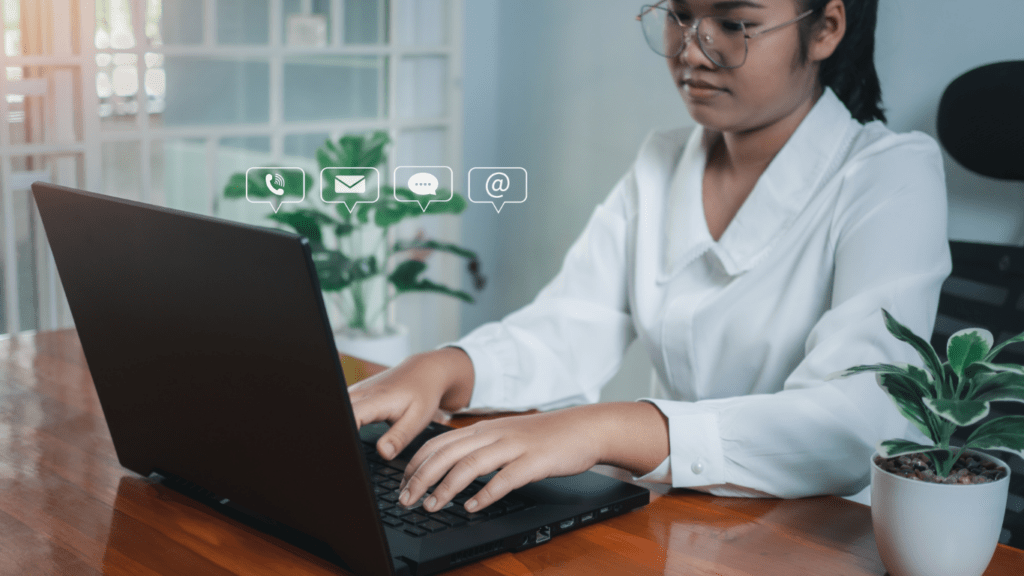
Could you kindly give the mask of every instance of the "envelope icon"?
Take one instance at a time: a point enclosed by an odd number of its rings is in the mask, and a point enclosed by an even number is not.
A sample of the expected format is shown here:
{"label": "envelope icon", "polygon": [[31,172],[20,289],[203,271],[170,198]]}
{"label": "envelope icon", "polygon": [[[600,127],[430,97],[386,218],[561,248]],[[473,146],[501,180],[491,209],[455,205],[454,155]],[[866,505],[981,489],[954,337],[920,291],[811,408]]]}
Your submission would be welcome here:
{"label": "envelope icon", "polygon": [[335,193],[342,194],[362,194],[366,192],[366,178],[362,175],[336,175],[334,183]]}

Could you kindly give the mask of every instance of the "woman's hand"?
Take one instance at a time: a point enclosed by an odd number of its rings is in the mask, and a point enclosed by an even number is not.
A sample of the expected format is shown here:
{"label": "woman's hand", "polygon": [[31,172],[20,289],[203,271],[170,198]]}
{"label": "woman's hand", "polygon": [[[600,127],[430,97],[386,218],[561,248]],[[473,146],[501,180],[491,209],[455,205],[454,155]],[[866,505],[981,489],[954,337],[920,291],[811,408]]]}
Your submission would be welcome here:
{"label": "woman's hand", "polygon": [[499,470],[487,484],[465,504],[466,511],[473,512],[486,507],[515,489],[547,477],[572,475],[585,471],[599,463],[613,464],[641,474],[654,469],[668,454],[668,435],[667,422],[658,409],[648,402],[596,404],[546,413],[509,417],[485,421],[435,437],[422,446],[407,466],[401,487],[400,504],[407,506],[416,503],[431,486],[440,482],[422,506],[429,512],[438,511],[477,477]]}
{"label": "woman's hand", "polygon": [[474,379],[472,363],[467,354],[459,348],[450,347],[412,356],[397,366],[349,387],[349,392],[357,427],[386,420],[392,427],[378,440],[377,448],[382,457],[390,460],[400,453],[438,414],[439,410],[452,412],[467,406],[471,397]]}

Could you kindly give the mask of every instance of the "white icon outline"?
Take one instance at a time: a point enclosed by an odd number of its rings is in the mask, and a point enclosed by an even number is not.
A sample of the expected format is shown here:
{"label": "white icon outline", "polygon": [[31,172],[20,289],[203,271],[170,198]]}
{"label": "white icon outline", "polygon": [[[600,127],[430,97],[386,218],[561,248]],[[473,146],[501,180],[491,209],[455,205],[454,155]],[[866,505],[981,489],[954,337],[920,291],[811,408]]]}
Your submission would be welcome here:
{"label": "white icon outline", "polygon": [[[436,202],[450,202],[454,197],[454,173],[451,167],[447,166],[397,166],[393,172],[393,180],[395,184],[395,189],[393,194],[396,201],[408,203],[410,202],[419,204],[423,212],[426,212],[430,204]],[[407,200],[399,197],[397,191],[399,187],[398,171],[403,169],[413,169],[417,171],[414,176],[426,169],[444,169],[448,171],[449,175],[448,197],[444,199],[437,199],[432,197],[424,203],[420,197],[414,200]],[[437,187],[443,189],[440,182],[439,182]]]}
{"label": "white icon outline", "polygon": [[[264,203],[269,204],[275,213],[285,204],[297,204],[305,201],[306,187],[306,174],[304,169],[300,167],[265,167],[251,167],[246,170],[245,177],[246,200],[253,204],[260,204]],[[268,170],[277,172],[291,170],[298,170],[302,175],[302,180],[301,197],[297,199],[289,199],[283,195],[284,191],[282,186],[282,192],[278,195],[271,187],[271,191],[275,196],[266,199],[262,198],[258,198],[254,199],[249,197],[249,190],[250,182],[249,175],[252,170]],[[276,204],[273,200],[278,200]],[[264,182],[268,181],[265,177]]]}
{"label": "white icon outline", "polygon": [[[320,173],[320,197],[323,202],[329,204],[343,204],[350,213],[353,213],[358,204],[369,204],[376,203],[380,198],[380,172],[375,167],[324,167]],[[336,194],[339,199],[335,200],[329,200],[324,197],[325,191],[325,186],[324,173],[328,170],[346,170],[350,171],[361,170],[372,170],[376,175],[376,197],[372,200],[357,200],[353,201],[349,199],[360,196],[355,196],[356,192]],[[336,174],[334,176],[335,185],[331,187],[336,190],[337,186],[336,181],[340,175]],[[347,196],[344,194],[352,194],[352,196]],[[364,184],[367,177],[364,177]],[[347,176],[351,174],[343,174]]]}
{"label": "white icon outline", "polygon": [[[467,195],[470,202],[478,204],[490,203],[494,208],[498,214],[506,204],[515,204],[524,203],[528,197],[528,173],[526,169],[522,167],[474,167],[469,170],[467,180]],[[523,198],[520,200],[504,200],[504,193],[511,187],[511,178],[503,171],[510,171],[513,170],[522,170],[524,177],[524,183]],[[484,191],[489,198],[477,200],[473,198],[472,177],[473,170],[483,170],[498,171],[491,174],[486,181]],[[489,189],[490,179],[499,174],[503,175],[507,181],[507,185],[500,196],[493,195]]]}

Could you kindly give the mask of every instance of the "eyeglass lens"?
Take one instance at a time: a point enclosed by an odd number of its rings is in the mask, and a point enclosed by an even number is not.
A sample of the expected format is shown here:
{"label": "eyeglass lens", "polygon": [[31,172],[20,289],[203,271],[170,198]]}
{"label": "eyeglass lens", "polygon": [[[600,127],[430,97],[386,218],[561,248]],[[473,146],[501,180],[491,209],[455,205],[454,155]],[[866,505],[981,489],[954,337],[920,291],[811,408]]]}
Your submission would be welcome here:
{"label": "eyeglass lens", "polygon": [[[701,19],[695,34],[702,52],[717,66],[725,68],[733,68],[741,66],[746,59],[747,49],[745,31],[742,23],[724,18],[706,17]],[[664,8],[658,7],[644,7],[641,22],[645,38],[652,50],[661,55],[670,58],[678,56],[684,49],[684,44],[692,33],[693,20],[687,16],[680,18]]]}

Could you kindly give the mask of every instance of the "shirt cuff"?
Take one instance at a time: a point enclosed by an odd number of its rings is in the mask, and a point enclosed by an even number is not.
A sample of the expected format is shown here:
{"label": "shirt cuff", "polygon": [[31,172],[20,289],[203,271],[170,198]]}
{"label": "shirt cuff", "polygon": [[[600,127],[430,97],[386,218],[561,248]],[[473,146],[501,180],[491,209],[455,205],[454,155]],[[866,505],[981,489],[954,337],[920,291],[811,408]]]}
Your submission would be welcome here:
{"label": "shirt cuff", "polygon": [[451,347],[462,349],[469,357],[474,369],[474,383],[469,404],[464,408],[455,413],[460,414],[484,414],[498,412],[525,411],[505,408],[506,403],[501,385],[502,375],[500,364],[492,355],[488,353],[486,345],[475,342],[471,339],[464,339],[442,345],[438,348]]}
{"label": "shirt cuff", "polygon": [[666,457],[659,466],[650,472],[640,477],[633,476],[633,480],[654,483],[664,483],[671,484],[672,478],[670,457]]}
{"label": "shirt cuff", "polygon": [[661,470],[662,466],[666,466],[673,487],[682,487],[687,488],[725,484],[726,479],[723,448],[719,427],[719,417],[716,411],[696,403],[645,398],[641,399],[654,405],[668,418],[670,450],[667,467],[665,462],[646,476],[653,475]]}

